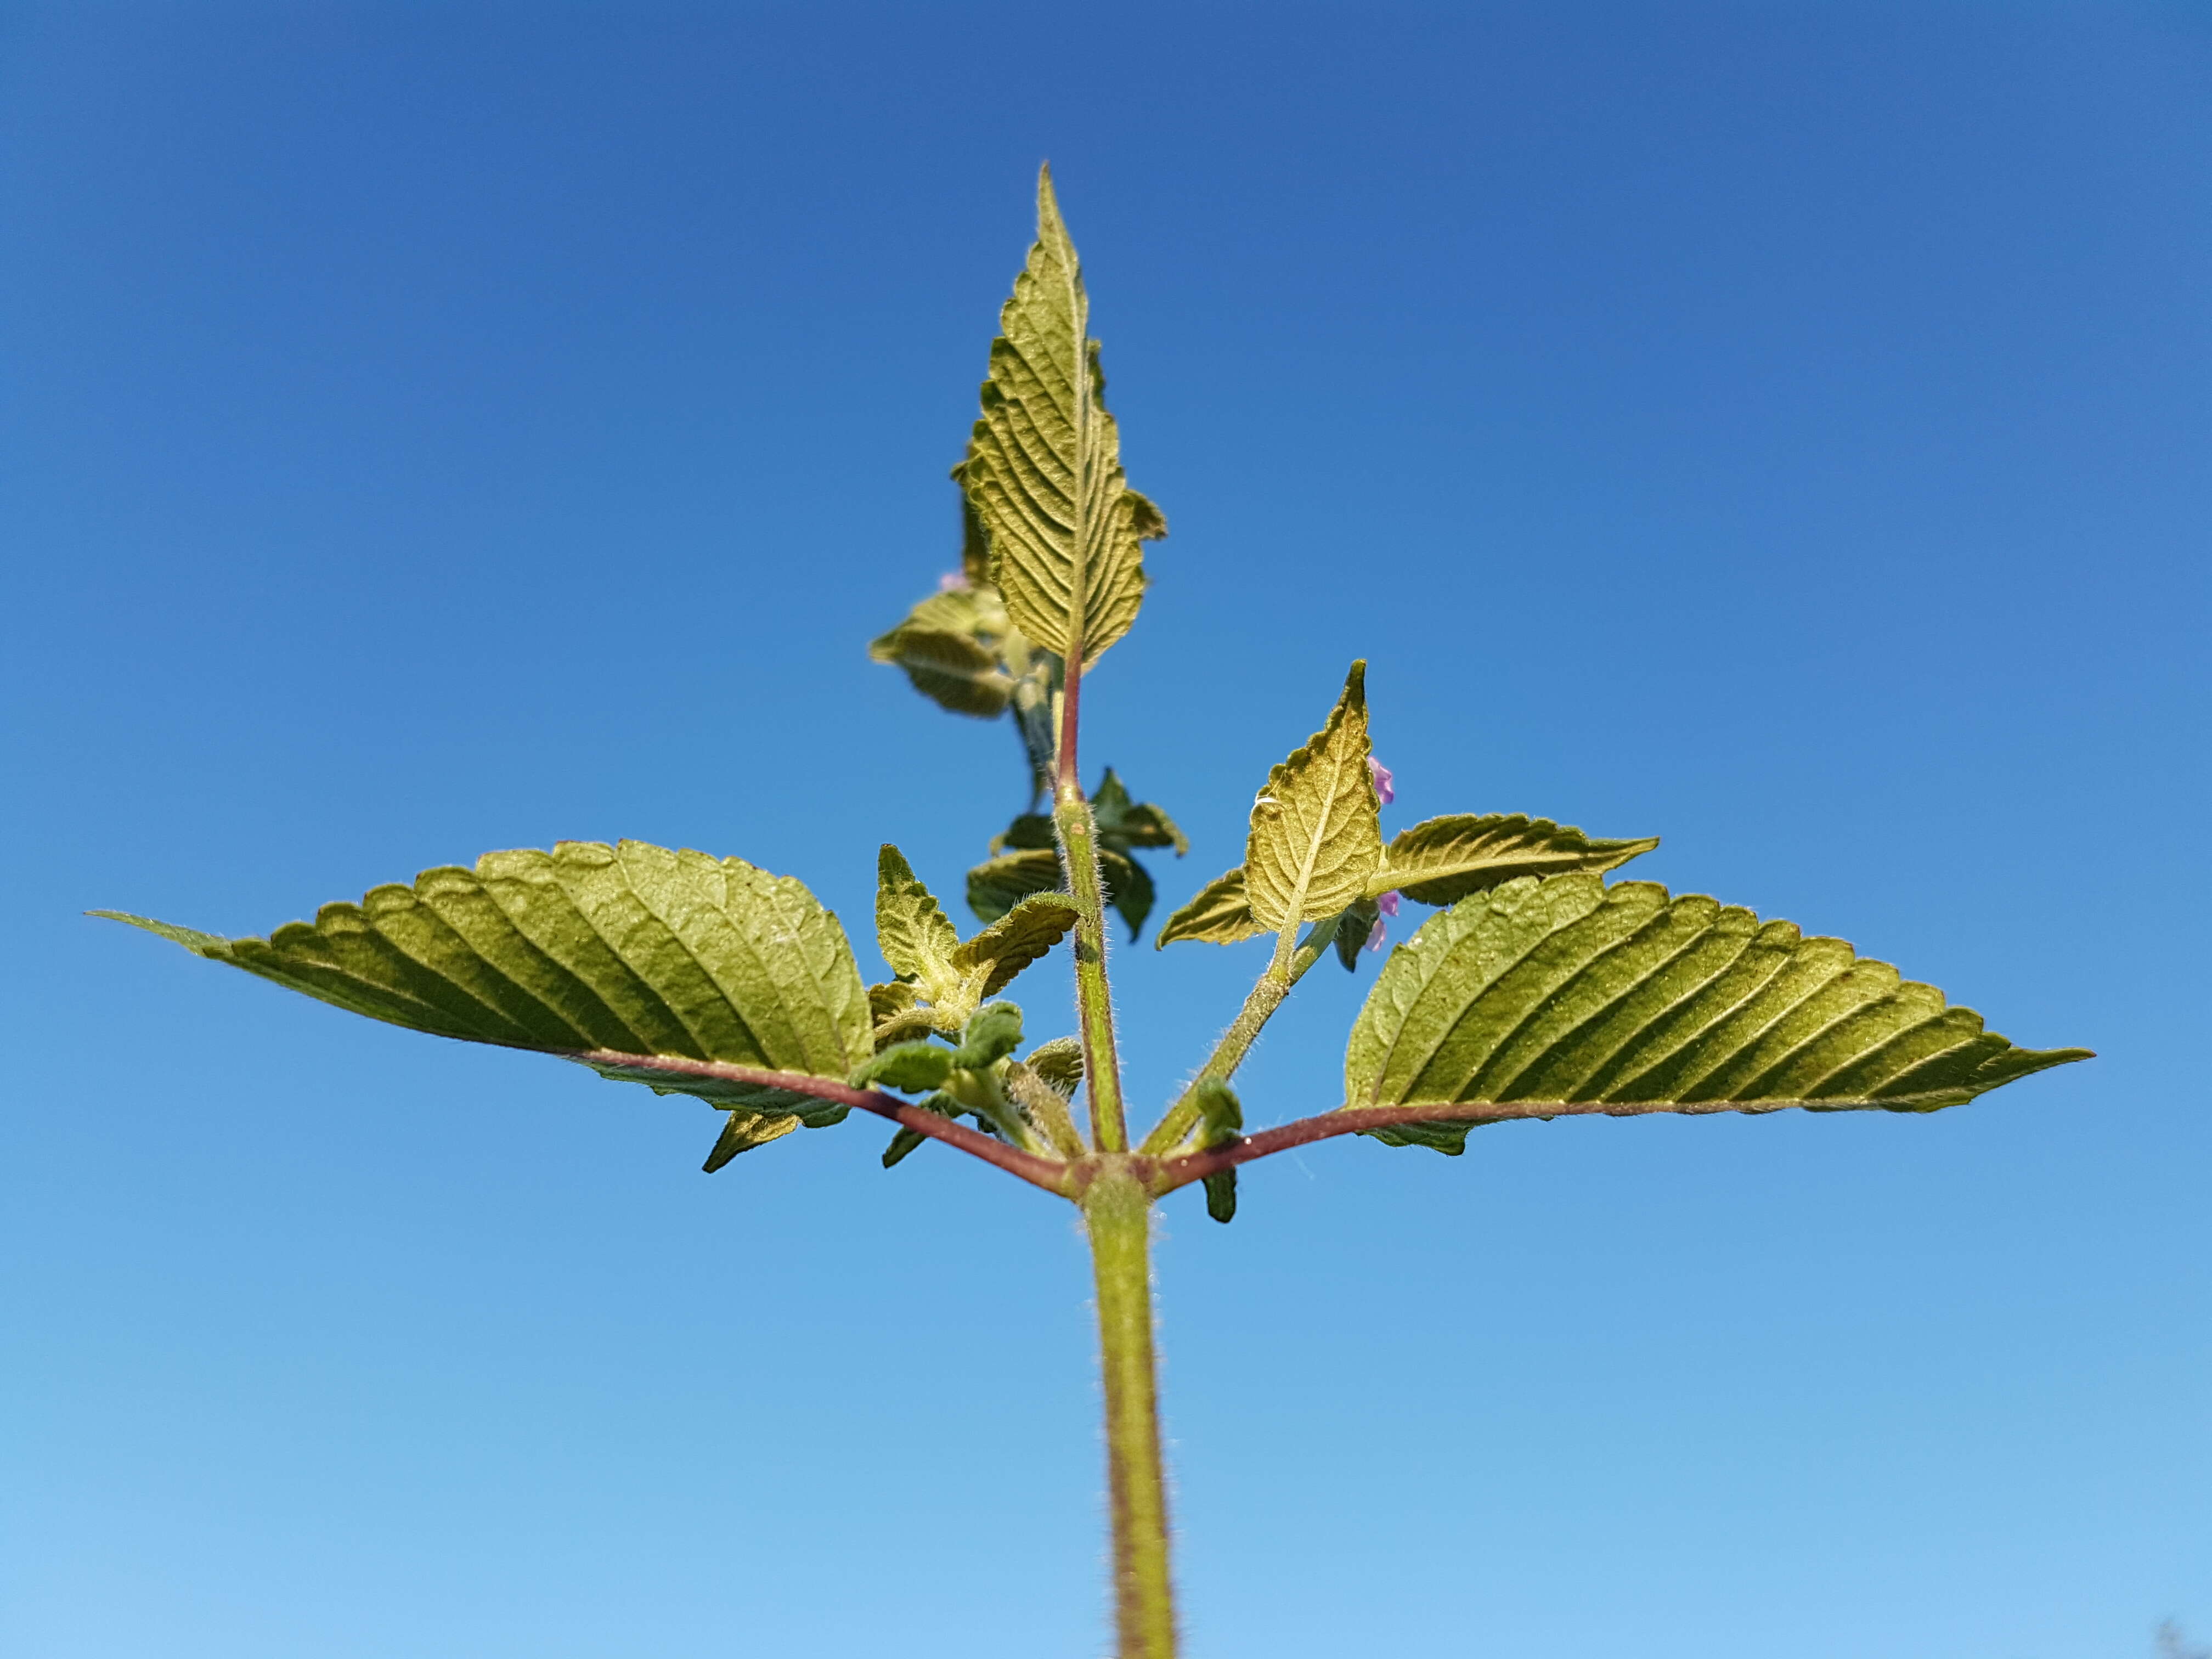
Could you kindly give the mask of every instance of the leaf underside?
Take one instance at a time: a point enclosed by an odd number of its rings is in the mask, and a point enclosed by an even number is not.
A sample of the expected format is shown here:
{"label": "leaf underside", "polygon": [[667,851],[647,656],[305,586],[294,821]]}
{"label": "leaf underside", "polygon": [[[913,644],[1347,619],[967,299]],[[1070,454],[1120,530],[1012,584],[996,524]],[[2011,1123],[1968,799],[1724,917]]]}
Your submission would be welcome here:
{"label": "leaf underside", "polygon": [[[1675,898],[1654,883],[1605,884],[1595,873],[1512,881],[1437,915],[1391,954],[1352,1030],[1345,1066],[1347,1107],[1498,1102],[1617,1103],[1627,1109],[1937,1110],[2033,1073],[2089,1056],[2086,1049],[2026,1050],[1984,1029],[1980,1016],[1834,939],[1803,937],[1798,927],[1698,895]],[[1383,1140],[1461,1152],[1469,1124],[1438,1121],[1370,1131]]]}
{"label": "leaf underside", "polygon": [[1184,940],[1227,945],[1255,937],[1265,931],[1254,921],[1245,888],[1245,872],[1241,865],[1213,880],[1170,916],[1156,935],[1156,949]]}
{"label": "leaf underside", "polygon": [[1252,810],[1244,868],[1246,892],[1252,918],[1261,930],[1273,933],[1338,914],[1364,895],[1369,878],[1382,862],[1377,800],[1370,769],[1363,662],[1353,665],[1342,695],[1323,730],[1272,771]]}
{"label": "leaf underside", "polygon": [[1367,896],[1373,897],[1392,890],[1423,903],[1442,906],[1520,877],[1608,871],[1658,846],[1658,837],[1600,841],[1576,829],[1520,814],[1458,814],[1431,818],[1399,833],[1386,848],[1383,866],[1369,881]]}
{"label": "leaf underside", "polygon": [[[995,921],[1028,895],[1066,891],[1057,848],[1042,848],[1006,853],[969,871],[966,891],[969,906],[981,921]],[[1118,911],[1130,928],[1132,939],[1137,937],[1155,899],[1153,884],[1141,866],[1126,854],[1101,846],[1098,855],[1106,901]]]}
{"label": "leaf underside", "polygon": [[1062,221],[1047,170],[1039,176],[1037,240],[1002,312],[969,454],[958,474],[988,536],[993,581],[1002,595],[1012,624],[1034,643],[1088,668],[1129,629],[1141,604],[1145,585],[1140,543],[1167,533],[1157,507],[1126,486],[1115,422],[1104,408],[1097,343],[1088,337],[1088,305],[1077,256]]}
{"label": "leaf underside", "polygon": [[[553,849],[489,852],[472,867],[426,870],[412,885],[379,886],[357,902],[325,905],[313,923],[290,922],[266,937],[229,939],[116,912],[96,912],[162,935],[184,947],[356,1013],[434,1035],[562,1054],[592,1050],[721,1061],[842,1079],[872,1053],[869,999],[842,927],[796,879],[774,877],[741,860],[629,842],[562,842]],[[847,1109],[774,1088],[594,1066],[605,1075],[813,1124],[841,1120]]]}

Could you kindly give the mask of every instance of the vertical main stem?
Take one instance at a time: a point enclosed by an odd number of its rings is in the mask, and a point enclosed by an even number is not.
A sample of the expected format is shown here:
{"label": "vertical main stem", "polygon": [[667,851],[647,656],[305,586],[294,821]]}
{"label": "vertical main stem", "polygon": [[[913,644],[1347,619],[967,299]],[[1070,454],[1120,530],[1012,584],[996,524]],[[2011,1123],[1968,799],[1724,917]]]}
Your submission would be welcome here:
{"label": "vertical main stem", "polygon": [[1094,814],[1078,787],[1063,781],[1056,794],[1054,818],[1066,868],[1071,894],[1078,911],[1073,945],[1075,978],[1094,1150],[1116,1154],[1127,1149],[1127,1130],[1109,990],[1105,970],[1104,905]]}
{"label": "vertical main stem", "polygon": [[1174,1659],[1176,1640],[1169,1555],[1169,1527],[1164,1474],[1158,1428],[1149,1260],[1149,1199],[1123,1169],[1109,1169],[1093,1182],[1082,1200],[1093,1256],[1101,1348],[1114,1555],[1114,1582],[1119,1659]]}

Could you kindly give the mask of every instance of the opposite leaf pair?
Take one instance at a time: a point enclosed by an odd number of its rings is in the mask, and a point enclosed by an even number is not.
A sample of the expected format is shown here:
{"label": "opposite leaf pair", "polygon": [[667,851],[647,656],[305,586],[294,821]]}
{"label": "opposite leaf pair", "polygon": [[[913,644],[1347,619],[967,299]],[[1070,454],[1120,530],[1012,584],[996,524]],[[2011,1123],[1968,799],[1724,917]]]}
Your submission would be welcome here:
{"label": "opposite leaf pair", "polygon": [[1390,892],[1438,907],[1523,876],[1607,872],[1659,845],[1657,837],[1601,841],[1569,827],[1519,814],[1449,815],[1425,821],[1382,842],[1372,768],[1362,662],[1353,664],[1343,693],[1323,730],[1272,771],[1252,810],[1245,862],[1210,884],[1163,924],[1156,947],[1186,939],[1224,944],[1333,918],[1339,958],[1351,969],[1376,915],[1378,901]]}

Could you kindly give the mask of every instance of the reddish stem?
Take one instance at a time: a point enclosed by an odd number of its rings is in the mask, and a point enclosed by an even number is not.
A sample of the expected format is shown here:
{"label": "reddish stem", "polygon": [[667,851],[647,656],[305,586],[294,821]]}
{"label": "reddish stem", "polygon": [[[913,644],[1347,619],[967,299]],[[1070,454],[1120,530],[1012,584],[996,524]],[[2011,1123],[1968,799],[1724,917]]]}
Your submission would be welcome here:
{"label": "reddish stem", "polygon": [[[1379,1127],[1417,1122],[1466,1122],[1475,1125],[1509,1121],[1599,1115],[1616,1116],[1657,1114],[1696,1115],[1738,1111],[1765,1111],[1813,1103],[1801,1101],[1760,1101],[1753,1103],[1675,1103],[1534,1102],[1415,1105],[1339,1109],[1262,1131],[1226,1146],[1161,1162],[1154,1167],[1151,1185],[1155,1194],[1163,1194],[1252,1160],[1322,1139]],[[1823,1107],[1844,1103],[1821,1101]]]}
{"label": "reddish stem", "polygon": [[562,1051],[564,1055],[591,1065],[776,1087],[865,1110],[893,1121],[927,1138],[942,1141],[1057,1195],[1069,1196],[1067,1166],[1008,1146],[963,1124],[880,1091],[857,1088],[836,1080],[811,1075],[673,1056],[632,1054],[605,1050]]}

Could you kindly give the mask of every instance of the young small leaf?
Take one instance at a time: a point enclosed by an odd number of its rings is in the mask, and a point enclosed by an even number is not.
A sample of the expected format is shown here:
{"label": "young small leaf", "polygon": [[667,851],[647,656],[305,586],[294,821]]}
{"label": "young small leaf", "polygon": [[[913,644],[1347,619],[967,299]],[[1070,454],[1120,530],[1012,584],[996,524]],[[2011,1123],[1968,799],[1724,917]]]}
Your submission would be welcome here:
{"label": "young small leaf", "polygon": [[[842,928],[797,880],[775,878],[743,861],[629,842],[485,854],[473,867],[426,870],[413,884],[376,887],[359,902],[325,905],[313,923],[292,922],[264,938],[226,939],[112,912],[95,912],[151,930],[198,953],[356,1013],[434,1035],[563,1054],[597,1049],[716,1060],[842,1079],[873,1052],[868,999]],[[677,1083],[598,1066],[602,1074],[757,1110],[797,1111],[810,1122],[844,1110],[788,1091],[711,1079]]]}
{"label": "young small leaf", "polygon": [[[1675,898],[1654,883],[1605,884],[1595,874],[1517,879],[1442,911],[1390,956],[1354,1027],[1346,1056],[1347,1106],[1491,1102],[1618,1103],[1624,1109],[1777,1109],[1928,1111],[1958,1103],[2033,1072],[2089,1057],[2086,1049],[2025,1050],[1984,1030],[1980,1016],[1832,938],[1805,938],[1796,927],[1698,895]],[[1378,1139],[1459,1152],[1468,1125],[1441,1121],[1371,1131]]]}
{"label": "young small leaf", "polygon": [[[1214,1078],[1203,1079],[1194,1091],[1200,1110],[1196,1142],[1197,1150],[1208,1151],[1235,1143],[1242,1136],[1243,1117],[1240,1101],[1227,1084]],[[1237,1170],[1233,1167],[1203,1178],[1208,1217],[1224,1224],[1233,1220],[1237,1208]]]}
{"label": "young small leaf", "polygon": [[1073,900],[1063,893],[1036,893],[1022,900],[976,935],[957,945],[950,957],[951,968],[966,978],[985,970],[975,994],[981,998],[994,995],[1030,964],[1043,957],[1059,940],[1074,929],[1079,913]]}
{"label": "young small leaf", "polygon": [[910,1093],[939,1089],[945,1084],[955,1064],[956,1052],[933,1042],[919,1040],[896,1043],[883,1050],[853,1073],[853,1086],[885,1085]]}
{"label": "young small leaf", "polygon": [[1378,803],[1370,768],[1363,662],[1356,662],[1325,728],[1273,769],[1252,809],[1244,872],[1251,917],[1264,932],[1283,932],[1299,923],[1335,915],[1364,895],[1369,878],[1382,862]]}
{"label": "young small leaf", "polygon": [[801,1126],[799,1117],[793,1115],[752,1111],[735,1108],[727,1113],[725,1126],[702,1166],[704,1173],[716,1173],[741,1153],[750,1151],[797,1130]]}
{"label": "young small leaf", "polygon": [[1031,893],[1065,891],[1059,856],[1055,849],[1030,849],[1002,854],[968,872],[966,891],[968,903],[975,915],[987,923],[997,921]]}
{"label": "young small leaf", "polygon": [[1340,964],[1347,972],[1358,970],[1359,957],[1381,914],[1379,907],[1374,898],[1363,898],[1347,908],[1342,914],[1334,936],[1334,946]]}
{"label": "young small leaf", "polygon": [[1037,240],[1002,312],[969,453],[957,473],[988,536],[993,581],[1004,597],[1012,624],[1033,642],[1087,670],[1133,623],[1145,588],[1140,543],[1167,533],[1157,508],[1125,485],[1115,422],[1105,409],[1097,344],[1088,337],[1088,303],[1075,251],[1065,230],[1047,169],[1039,175]]}
{"label": "young small leaf", "polygon": [[[927,1138],[917,1131],[902,1126],[895,1133],[881,1157],[882,1166],[887,1170],[894,1167],[915,1150],[926,1144]],[[949,1094],[938,1091],[915,1103],[921,1109],[949,1119],[957,1120],[965,1109]]]}
{"label": "young small leaf", "polygon": [[1072,1098],[1083,1079],[1083,1053],[1080,1039],[1067,1036],[1041,1044],[1024,1061],[1040,1079],[1066,1098]]}
{"label": "young small leaf", "polygon": [[1132,943],[1140,936],[1142,927],[1156,901],[1154,884],[1144,867],[1125,854],[1103,846],[1098,854],[1107,902],[1117,911],[1129,928]]}
{"label": "young small leaf", "polygon": [[1369,897],[1394,890],[1419,902],[1438,907],[1520,877],[1607,872],[1660,845],[1658,837],[1598,841],[1577,830],[1519,814],[1459,815],[1434,817],[1400,832],[1386,848],[1383,865],[1367,882]]}
{"label": "young small leaf", "polygon": [[960,1048],[952,1056],[954,1065],[964,1070],[984,1071],[1013,1052],[1022,1040],[1023,1012],[1016,1004],[1001,1001],[986,1006],[969,1021]]}
{"label": "young small leaf", "polygon": [[884,843],[879,851],[876,917],[878,944],[885,962],[902,978],[916,982],[921,998],[933,1001],[961,976],[951,960],[961,944],[954,926],[894,844]]}
{"label": "young small leaf", "polygon": [[[1124,852],[1138,848],[1172,848],[1179,857],[1188,852],[1187,837],[1162,809],[1152,804],[1133,802],[1111,768],[1108,768],[1091,802],[1101,845]],[[1050,833],[1050,823],[1046,820],[1047,834]]]}
{"label": "young small leaf", "polygon": [[1246,890],[1244,866],[1240,866],[1212,881],[1171,915],[1156,936],[1156,949],[1182,939],[1227,945],[1254,938],[1264,931],[1253,918]]}

